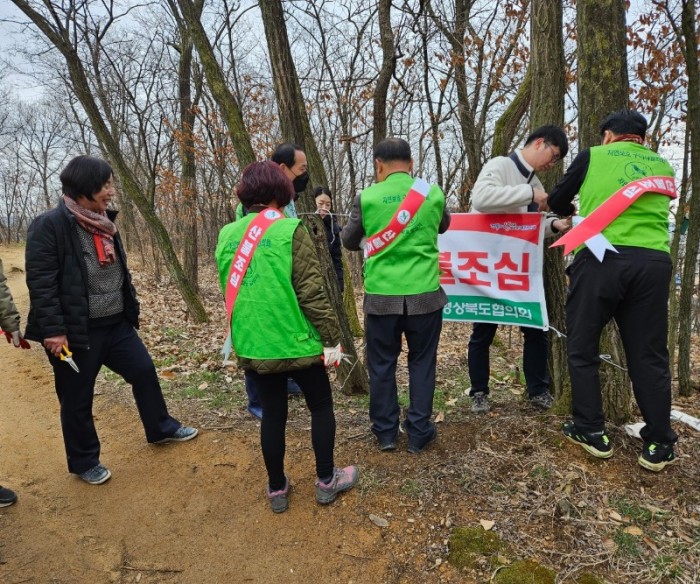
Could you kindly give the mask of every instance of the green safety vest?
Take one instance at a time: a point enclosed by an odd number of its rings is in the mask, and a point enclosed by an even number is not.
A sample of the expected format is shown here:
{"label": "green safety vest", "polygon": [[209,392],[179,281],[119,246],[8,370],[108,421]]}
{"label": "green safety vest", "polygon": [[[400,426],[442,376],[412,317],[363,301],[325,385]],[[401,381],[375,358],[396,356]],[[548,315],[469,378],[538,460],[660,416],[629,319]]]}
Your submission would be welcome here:
{"label": "green safety vest", "polygon": [[[292,244],[294,232],[300,223],[299,219],[280,219],[269,226],[255,251],[240,288],[233,311],[231,322],[232,345],[238,357],[258,360],[278,359],[292,359],[320,355],[324,352],[319,333],[300,308],[292,282]],[[256,213],[251,213],[241,219],[227,225],[220,232],[215,253],[222,289],[225,292],[232,262],[239,244]]]}
{"label": "green safety vest", "polygon": [[[380,252],[368,258],[365,264],[365,288],[367,293],[379,295],[414,295],[439,290],[439,275],[437,235],[445,205],[445,197],[438,185],[431,185],[428,195],[415,216],[393,242]],[[390,175],[383,181],[367,188],[361,192],[362,223],[365,234],[369,237],[387,227],[415,180],[407,173],[399,172]]]}
{"label": "green safety vest", "polygon": [[[590,148],[590,162],[586,177],[579,191],[580,215],[586,217],[617,191],[632,181],[651,176],[674,176],[673,169],[665,159],[647,148],[633,142],[618,142]],[[671,199],[667,196],[653,193],[645,193],[608,226],[601,232],[612,245],[639,247],[669,252],[668,214]]]}

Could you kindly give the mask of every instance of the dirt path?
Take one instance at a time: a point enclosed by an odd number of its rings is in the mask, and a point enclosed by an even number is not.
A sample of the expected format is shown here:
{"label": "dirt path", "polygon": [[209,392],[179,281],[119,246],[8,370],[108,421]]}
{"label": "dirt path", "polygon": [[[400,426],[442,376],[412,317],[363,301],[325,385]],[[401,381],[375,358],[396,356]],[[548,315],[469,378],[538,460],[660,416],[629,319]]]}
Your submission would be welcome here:
{"label": "dirt path", "polygon": [[[35,343],[31,351],[16,350],[0,342],[0,483],[15,490],[20,498],[16,505],[0,510],[0,583],[132,583],[331,582],[383,582],[389,565],[382,548],[381,535],[354,506],[358,493],[349,493],[332,506],[321,508],[314,502],[312,458],[306,432],[289,438],[302,445],[287,453],[294,489],[289,511],[276,517],[267,509],[263,494],[264,474],[254,423],[233,431],[204,431],[194,442],[163,446],[147,445],[135,408],[127,406],[99,385],[94,410],[102,445],[102,461],[111,468],[114,477],[102,487],[90,486],[67,473],[52,374],[43,353]],[[27,299],[21,248],[1,248],[11,290],[25,322]],[[350,454],[338,452],[339,463]]]}
{"label": "dirt path", "polygon": [[[165,355],[193,371],[193,388],[208,378],[218,394],[186,390],[160,368],[171,413],[203,430],[193,442],[161,446],[147,445],[128,387],[107,376],[98,381],[94,411],[102,444],[102,461],[113,471],[112,479],[103,486],[89,486],[67,472],[51,370],[40,346],[23,352],[0,341],[0,483],[18,492],[18,504],[0,510],[0,584],[46,583],[51,584],[210,584],[286,582],[336,584],[482,584],[486,582],[531,582],[540,567],[551,569],[561,583],[700,582],[700,433],[676,422],[678,464],[657,475],[641,469],[636,461],[641,444],[619,427],[608,426],[616,456],[598,461],[561,437],[562,416],[534,411],[511,378],[522,348],[505,332],[493,357],[492,411],[483,417],[470,415],[463,361],[466,330],[446,322],[438,358],[440,438],[418,457],[405,452],[405,437],[395,453],[379,453],[368,427],[366,405],[336,392],[337,464],[359,463],[363,473],[357,488],[326,508],[315,504],[313,455],[310,445],[308,413],[299,400],[291,405],[287,436],[287,466],[293,489],[288,513],[273,515],[264,496],[265,477],[257,423],[244,412],[240,372],[207,377],[186,346],[195,342],[203,355],[218,351],[201,325],[178,328],[178,303],[162,304],[166,289],[150,290],[151,281],[140,279],[144,313],[142,334],[162,362]],[[0,248],[13,293],[24,319],[27,305],[22,248]],[[700,418],[700,394],[674,400],[674,407]],[[501,547],[479,547],[488,528]],[[222,406],[212,399],[228,392],[237,396]],[[216,283],[211,306],[222,307]],[[448,541],[457,534],[455,558]],[[405,386],[405,360],[399,362]],[[187,340],[175,343],[174,334]]]}

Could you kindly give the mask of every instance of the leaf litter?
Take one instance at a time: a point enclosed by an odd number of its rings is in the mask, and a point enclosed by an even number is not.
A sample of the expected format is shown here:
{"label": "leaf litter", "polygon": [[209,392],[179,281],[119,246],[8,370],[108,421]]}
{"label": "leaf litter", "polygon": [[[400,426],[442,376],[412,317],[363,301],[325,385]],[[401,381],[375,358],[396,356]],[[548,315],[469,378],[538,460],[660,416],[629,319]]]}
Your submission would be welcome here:
{"label": "leaf litter", "polygon": [[[616,455],[607,461],[593,459],[564,439],[559,429],[564,417],[534,411],[525,400],[519,377],[522,343],[519,332],[501,327],[492,350],[492,412],[480,417],[470,414],[465,352],[471,327],[445,321],[439,352],[435,410],[440,426],[439,440],[419,456],[407,454],[404,434],[395,453],[379,453],[369,429],[366,399],[334,393],[338,432],[336,450],[345,459],[358,461],[374,479],[335,510],[350,521],[358,512],[383,531],[386,553],[392,558],[388,582],[486,582],[491,576],[488,562],[458,571],[448,561],[448,540],[453,529],[478,525],[498,533],[507,545],[507,552],[498,552],[508,560],[533,559],[557,572],[557,582],[577,582],[577,574],[592,573],[605,582],[691,582],[700,562],[700,433],[676,421],[672,424],[679,435],[677,463],[658,475],[641,469],[636,462],[640,444],[620,427],[608,426]],[[214,266],[201,266],[201,296],[211,320],[208,324],[193,324],[173,285],[158,283],[135,268],[134,277],[142,307],[142,337],[155,359],[168,399],[180,399],[178,409],[206,429],[256,434],[260,425],[246,414],[242,372],[232,363],[223,364],[219,351],[225,335],[223,303]],[[308,448],[309,417],[302,400],[291,400],[287,447]],[[407,402],[407,366],[405,343],[396,374],[403,409]],[[673,406],[695,417],[700,416],[700,396],[674,397]],[[650,518],[643,527],[637,526],[615,502],[624,500],[627,507],[646,510]],[[196,395],[183,397],[180,393],[188,378],[196,379]],[[700,353],[693,348],[693,377],[700,377]],[[251,488],[259,488],[259,473],[251,473]],[[362,339],[357,340],[358,351],[363,349]]]}

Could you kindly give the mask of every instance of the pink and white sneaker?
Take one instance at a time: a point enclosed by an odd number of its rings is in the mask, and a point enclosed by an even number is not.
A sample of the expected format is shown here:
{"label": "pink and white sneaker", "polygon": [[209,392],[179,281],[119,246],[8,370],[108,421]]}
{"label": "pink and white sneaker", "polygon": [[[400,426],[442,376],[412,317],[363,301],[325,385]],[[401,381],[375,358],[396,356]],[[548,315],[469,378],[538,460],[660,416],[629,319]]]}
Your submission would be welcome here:
{"label": "pink and white sneaker", "polygon": [[328,504],[334,501],[337,497],[339,493],[350,490],[357,482],[359,475],[359,471],[355,465],[342,468],[335,468],[332,477],[329,482],[325,483],[318,480],[316,482],[316,498],[318,503],[323,504]]}

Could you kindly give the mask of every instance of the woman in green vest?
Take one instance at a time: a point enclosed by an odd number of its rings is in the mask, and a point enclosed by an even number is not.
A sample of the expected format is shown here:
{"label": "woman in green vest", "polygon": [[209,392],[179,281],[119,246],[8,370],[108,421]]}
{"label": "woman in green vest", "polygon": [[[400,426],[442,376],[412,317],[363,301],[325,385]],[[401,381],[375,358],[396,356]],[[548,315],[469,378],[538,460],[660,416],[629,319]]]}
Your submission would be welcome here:
{"label": "woman in green vest", "polygon": [[[287,510],[290,482],[284,470],[285,432],[288,413],[287,380],[290,376],[300,385],[311,414],[311,437],[316,460],[316,500],[323,505],[334,501],[338,494],[351,488],[357,482],[358,470],[353,466],[337,469],[334,464],[335,421],[330,383],[324,365],[340,359],[339,328],[335,315],[325,293],[318,259],[310,236],[299,220],[281,217],[271,222],[259,238],[252,234],[259,233],[257,219],[259,212],[271,209],[282,211],[294,194],[293,184],[273,161],[251,163],[243,172],[236,193],[249,213],[241,219],[224,227],[220,233],[215,254],[224,295],[235,280],[231,265],[236,259],[236,265],[246,256],[252,257],[239,286],[231,314],[231,338],[240,368],[253,378],[258,387],[263,413],[261,424],[261,445],[268,476],[267,496],[274,512],[279,513]],[[251,251],[249,241],[258,241]],[[237,256],[242,241],[246,242]]]}

